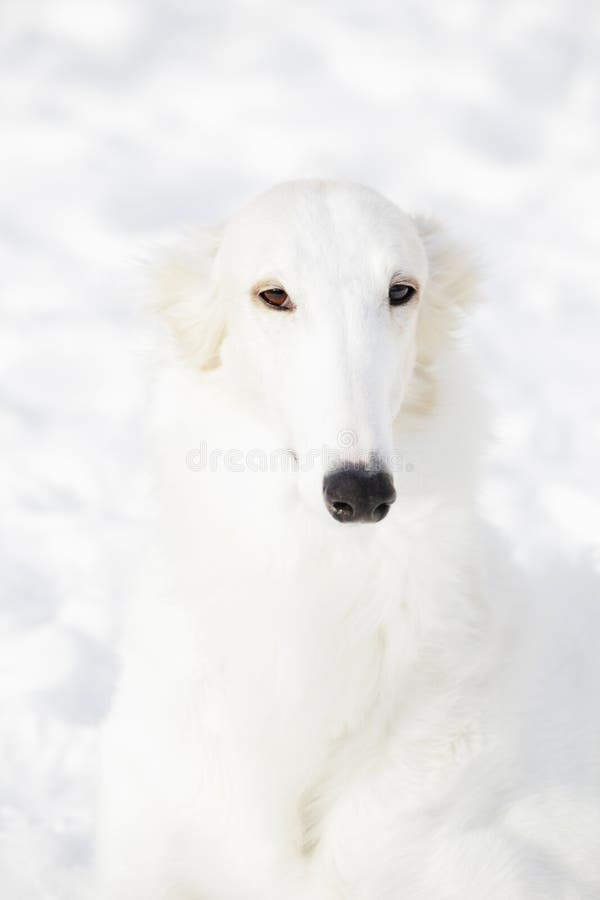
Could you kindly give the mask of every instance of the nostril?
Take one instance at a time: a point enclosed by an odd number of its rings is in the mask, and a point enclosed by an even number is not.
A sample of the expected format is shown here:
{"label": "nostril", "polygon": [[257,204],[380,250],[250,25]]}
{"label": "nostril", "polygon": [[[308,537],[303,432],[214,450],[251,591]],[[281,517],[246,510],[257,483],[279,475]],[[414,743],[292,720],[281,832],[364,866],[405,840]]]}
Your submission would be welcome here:
{"label": "nostril", "polygon": [[388,513],[390,509],[390,504],[386,503],[381,503],[374,509],[372,515],[372,519],[374,522],[378,522],[382,520]]}
{"label": "nostril", "polygon": [[351,504],[341,501],[334,501],[332,505],[336,518],[347,520],[353,518],[354,514],[354,510]]}

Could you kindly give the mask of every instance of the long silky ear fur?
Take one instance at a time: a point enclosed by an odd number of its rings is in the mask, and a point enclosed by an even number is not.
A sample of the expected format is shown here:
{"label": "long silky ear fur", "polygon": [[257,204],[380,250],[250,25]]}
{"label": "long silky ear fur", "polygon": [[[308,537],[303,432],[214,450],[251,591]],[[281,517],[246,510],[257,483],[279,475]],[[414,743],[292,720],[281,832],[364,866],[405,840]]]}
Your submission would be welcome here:
{"label": "long silky ear fur", "polygon": [[445,228],[436,221],[424,216],[415,216],[414,221],[428,256],[429,278],[420,307],[417,329],[417,349],[414,374],[406,403],[406,410],[417,414],[429,411],[436,403],[436,362],[445,349],[449,347],[459,329],[465,313],[478,299],[479,269],[475,261],[465,249],[447,233]]}
{"label": "long silky ear fur", "polygon": [[429,365],[444,348],[452,337],[462,320],[464,311],[474,304],[478,296],[479,276],[478,268],[474,260],[457,241],[450,237],[439,223],[426,217],[416,217],[415,222],[427,253],[429,268],[429,278],[419,318],[418,351],[421,362]]}
{"label": "long silky ear fur", "polygon": [[219,245],[222,227],[215,227],[192,232],[174,249],[165,254],[154,271],[155,306],[167,324],[174,338],[177,349],[182,358],[196,369],[207,370],[216,368],[220,363],[219,353],[226,327],[226,318],[224,306],[218,295],[214,264]]}

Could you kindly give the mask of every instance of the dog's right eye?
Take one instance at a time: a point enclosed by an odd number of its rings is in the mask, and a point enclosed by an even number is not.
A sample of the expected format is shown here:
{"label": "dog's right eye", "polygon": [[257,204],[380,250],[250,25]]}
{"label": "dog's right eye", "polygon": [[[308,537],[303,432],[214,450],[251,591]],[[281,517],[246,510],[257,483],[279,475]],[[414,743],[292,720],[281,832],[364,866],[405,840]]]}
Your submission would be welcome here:
{"label": "dog's right eye", "polygon": [[273,288],[264,290],[259,293],[259,296],[266,305],[279,309],[284,309],[288,310],[293,308],[293,305],[286,291],[280,288]]}

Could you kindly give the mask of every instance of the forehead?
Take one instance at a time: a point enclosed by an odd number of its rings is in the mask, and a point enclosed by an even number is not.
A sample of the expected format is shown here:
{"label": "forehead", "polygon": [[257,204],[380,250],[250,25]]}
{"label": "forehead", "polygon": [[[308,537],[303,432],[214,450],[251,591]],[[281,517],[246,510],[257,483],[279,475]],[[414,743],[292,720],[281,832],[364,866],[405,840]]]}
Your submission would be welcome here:
{"label": "forehead", "polygon": [[327,182],[296,182],[275,188],[253,201],[232,219],[225,232],[221,256],[228,270],[233,262],[240,277],[257,279],[264,278],[293,278],[308,280],[338,276],[371,277],[378,272],[384,279],[398,271],[422,280],[426,275],[426,261],[423,248],[412,220],[396,206],[375,192],[359,186]]}

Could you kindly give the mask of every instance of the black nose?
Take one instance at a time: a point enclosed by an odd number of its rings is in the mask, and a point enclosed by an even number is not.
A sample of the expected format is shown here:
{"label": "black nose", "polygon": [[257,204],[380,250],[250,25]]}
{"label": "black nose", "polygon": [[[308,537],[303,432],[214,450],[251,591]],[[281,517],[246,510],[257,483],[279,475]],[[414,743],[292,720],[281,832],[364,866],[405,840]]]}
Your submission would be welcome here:
{"label": "black nose", "polygon": [[363,465],[335,470],[325,477],[323,485],[324,498],[327,508],[332,516],[341,523],[354,522],[379,522],[386,516],[391,505],[397,499],[391,475],[383,470],[372,470]]}

